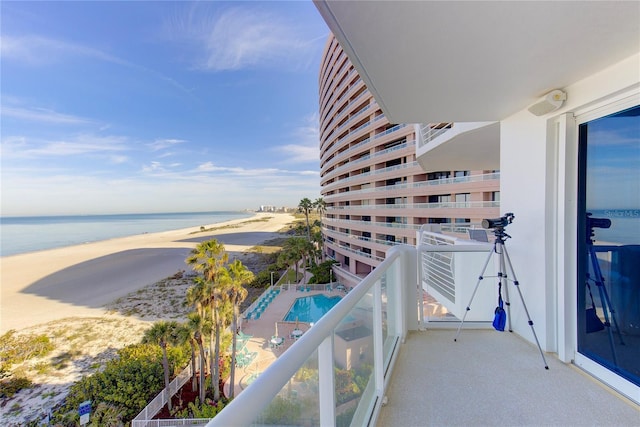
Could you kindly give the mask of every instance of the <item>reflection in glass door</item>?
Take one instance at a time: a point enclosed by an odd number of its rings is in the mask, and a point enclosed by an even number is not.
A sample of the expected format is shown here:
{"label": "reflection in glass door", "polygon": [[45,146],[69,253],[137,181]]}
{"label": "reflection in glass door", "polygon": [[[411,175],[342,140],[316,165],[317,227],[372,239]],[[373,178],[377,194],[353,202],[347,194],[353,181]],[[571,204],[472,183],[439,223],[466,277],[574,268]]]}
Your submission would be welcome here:
{"label": "reflection in glass door", "polygon": [[578,281],[577,285],[578,305],[578,352],[635,384],[640,386],[640,105],[581,124],[579,129],[578,218]]}

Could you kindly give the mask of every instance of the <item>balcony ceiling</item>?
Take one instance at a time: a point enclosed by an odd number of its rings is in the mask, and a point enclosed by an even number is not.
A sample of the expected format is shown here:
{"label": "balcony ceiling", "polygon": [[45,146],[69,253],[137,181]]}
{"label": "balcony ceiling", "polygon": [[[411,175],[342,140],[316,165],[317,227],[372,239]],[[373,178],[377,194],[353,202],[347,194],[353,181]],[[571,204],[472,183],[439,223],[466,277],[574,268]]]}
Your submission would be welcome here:
{"label": "balcony ceiling", "polygon": [[489,1],[426,1],[388,2],[366,1],[328,1],[314,0],[316,6],[388,118],[393,123],[420,123],[500,120],[530,105],[552,89],[564,87],[631,56],[640,50],[640,2],[634,1],[545,1],[513,2]]}

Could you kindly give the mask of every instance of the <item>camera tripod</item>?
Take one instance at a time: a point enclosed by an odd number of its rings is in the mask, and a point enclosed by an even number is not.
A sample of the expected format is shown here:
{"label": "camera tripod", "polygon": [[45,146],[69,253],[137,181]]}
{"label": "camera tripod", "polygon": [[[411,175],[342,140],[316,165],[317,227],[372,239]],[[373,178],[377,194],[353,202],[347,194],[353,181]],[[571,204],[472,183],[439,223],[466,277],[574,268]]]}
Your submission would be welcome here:
{"label": "camera tripod", "polygon": [[489,277],[499,277],[499,286],[505,290],[505,303],[508,322],[508,331],[512,332],[509,297],[508,290],[509,275],[507,273],[508,266],[510,274],[513,278],[512,282],[517,290],[538,348],[544,364],[545,369],[549,369],[546,359],[540,345],[530,316],[522,294],[519,288],[519,284],[512,266],[505,244],[506,239],[511,237],[505,231],[503,226],[497,226],[494,230],[495,239],[493,247],[487,258],[472,294],[461,322],[457,330],[454,341],[458,338],[466,317],[479,286],[484,277],[483,276],[494,253],[499,255],[499,270],[496,276],[486,276]]}
{"label": "camera tripod", "polygon": [[615,315],[615,311],[613,307],[604,283],[604,279],[601,270],[591,236],[594,236],[592,227],[587,238],[587,242],[588,254],[594,277],[591,276],[587,265],[585,284],[591,293],[589,283],[591,280],[598,289],[603,312],[605,320],[604,325],[607,329],[614,365],[618,366],[617,356],[611,326],[612,319],[621,344],[625,346]]}

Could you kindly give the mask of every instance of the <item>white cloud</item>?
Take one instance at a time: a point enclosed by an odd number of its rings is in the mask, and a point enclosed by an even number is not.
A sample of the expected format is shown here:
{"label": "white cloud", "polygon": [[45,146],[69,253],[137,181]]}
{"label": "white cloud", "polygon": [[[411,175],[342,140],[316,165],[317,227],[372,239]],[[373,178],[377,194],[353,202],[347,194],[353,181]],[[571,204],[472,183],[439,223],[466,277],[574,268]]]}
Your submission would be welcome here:
{"label": "white cloud", "polygon": [[106,154],[130,150],[130,142],[128,138],[120,136],[101,136],[90,134],[80,134],[68,139],[54,140],[48,140],[32,139],[22,136],[11,136],[2,140],[2,154],[4,158],[35,158],[40,157],[85,155],[99,153]]}
{"label": "white cloud", "polygon": [[57,39],[34,35],[22,36],[0,36],[0,55],[3,61],[13,61],[33,66],[46,66],[65,62],[69,56],[90,58],[131,68],[150,74],[187,94],[192,95],[192,89],[185,87],[174,79],[156,71],[111,54],[89,46]]}
{"label": "white cloud", "polygon": [[43,65],[64,62],[66,56],[70,55],[90,57],[104,61],[131,66],[132,64],[125,60],[93,48],[82,45],[61,40],[31,35],[19,37],[9,36],[3,36],[0,40],[0,52],[4,61],[9,60],[13,60],[31,65]]}
{"label": "white cloud", "polygon": [[178,144],[181,144],[186,142],[185,140],[177,139],[158,139],[153,142],[148,144],[152,151],[157,151],[172,147]]}
{"label": "white cloud", "polygon": [[319,171],[302,171],[282,169],[272,168],[258,168],[248,169],[240,167],[236,167],[216,166],[210,161],[201,164],[197,166],[194,172],[197,173],[209,172],[214,173],[220,172],[227,175],[251,178],[262,178],[275,176],[279,176],[281,177],[295,175],[306,176],[310,175],[319,176]]}
{"label": "white cloud", "polygon": [[156,161],[152,161],[147,165],[143,165],[142,170],[143,173],[156,173],[160,172],[161,173],[166,171],[166,170],[162,164],[162,163]]}
{"label": "white cloud", "polygon": [[15,167],[3,168],[3,215],[83,213],[138,212],[155,212],[223,210],[254,208],[261,204],[272,204],[280,206],[296,206],[302,197],[319,198],[318,171],[295,171],[276,169],[247,169],[239,167],[219,167],[210,162],[202,163],[199,168],[181,170],[181,163],[146,162],[144,169],[128,174],[120,172],[111,174],[78,171],[70,172],[69,168],[57,168],[53,165],[49,167],[28,169]]}
{"label": "white cloud", "polygon": [[224,71],[265,67],[288,67],[292,69],[305,68],[313,59],[317,53],[314,48],[320,40],[326,38],[326,34],[311,39],[302,33],[306,30],[295,22],[288,20],[283,16],[256,8],[244,7],[235,7],[220,11],[219,3],[211,7],[206,3],[197,5],[182,16],[174,16],[169,28],[170,36],[178,40],[186,39],[196,44],[196,54],[195,67],[210,71]]}
{"label": "white cloud", "polygon": [[289,138],[291,143],[274,147],[273,149],[279,153],[283,158],[283,162],[294,163],[319,162],[319,135],[318,114],[314,113],[307,116],[302,119],[302,123],[296,126],[291,130]]}
{"label": "white cloud", "polygon": [[4,105],[1,111],[2,116],[10,117],[28,121],[52,124],[89,124],[94,122],[92,120],[78,116],[70,115],[56,112],[52,110],[41,108],[25,108],[8,106]]}
{"label": "white cloud", "polygon": [[112,164],[121,164],[126,163],[130,161],[129,157],[122,155],[113,155],[108,157]]}
{"label": "white cloud", "polygon": [[281,152],[286,157],[288,161],[293,162],[319,162],[319,151],[317,146],[305,146],[293,144],[276,147],[276,149]]}

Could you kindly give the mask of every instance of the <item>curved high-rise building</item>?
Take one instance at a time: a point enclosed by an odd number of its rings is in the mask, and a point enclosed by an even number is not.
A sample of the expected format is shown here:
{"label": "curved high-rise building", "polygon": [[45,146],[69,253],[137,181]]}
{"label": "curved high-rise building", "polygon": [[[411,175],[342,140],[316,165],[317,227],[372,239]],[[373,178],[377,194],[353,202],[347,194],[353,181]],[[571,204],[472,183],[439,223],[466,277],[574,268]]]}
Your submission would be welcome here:
{"label": "curved high-rise building", "polygon": [[[386,251],[393,245],[400,243],[415,245],[417,232],[423,224],[440,224],[442,229],[454,232],[463,230],[471,224],[479,224],[482,218],[499,216],[499,175],[494,171],[461,171],[441,170],[425,171],[416,160],[416,131],[421,132],[415,125],[389,123],[373,96],[369,91],[333,35],[331,35],[325,47],[319,75],[320,157],[321,193],[326,203],[326,210],[323,217],[324,254],[340,263],[334,270],[339,281],[353,286],[384,259]],[[433,129],[450,126],[452,124],[434,124]]]}

